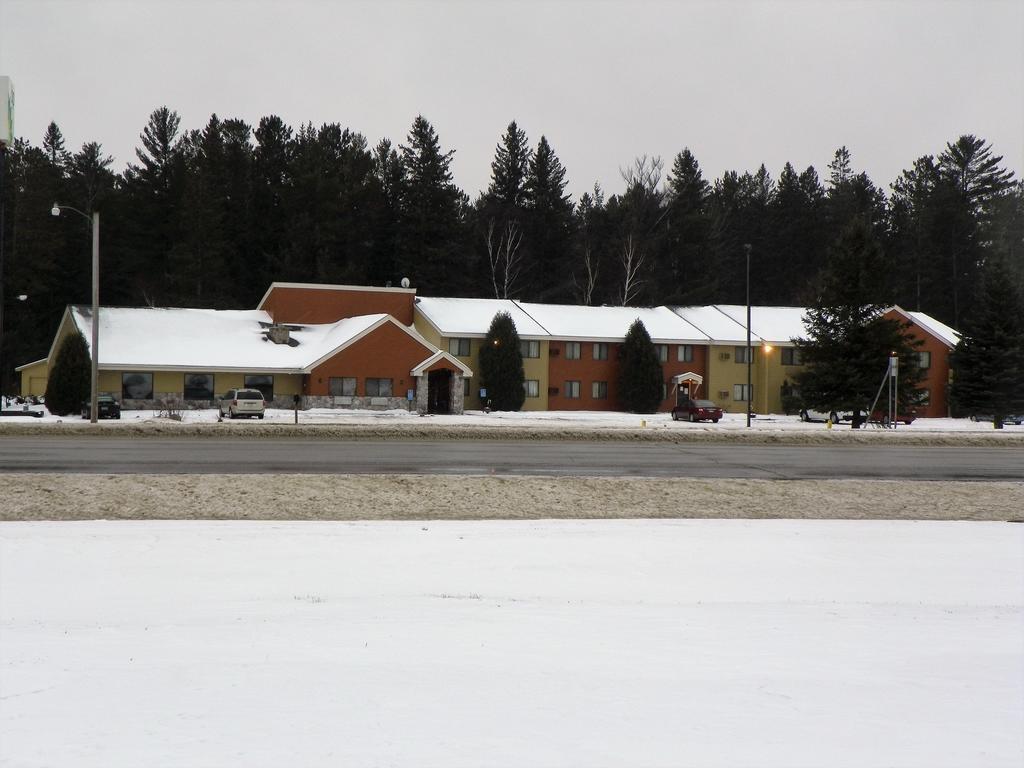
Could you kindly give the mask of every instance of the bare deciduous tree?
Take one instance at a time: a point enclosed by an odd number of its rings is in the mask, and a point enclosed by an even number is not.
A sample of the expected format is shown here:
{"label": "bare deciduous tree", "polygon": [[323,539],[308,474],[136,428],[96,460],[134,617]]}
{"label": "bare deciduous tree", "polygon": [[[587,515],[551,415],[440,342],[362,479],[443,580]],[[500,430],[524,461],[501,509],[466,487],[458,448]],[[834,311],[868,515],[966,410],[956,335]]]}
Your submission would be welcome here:
{"label": "bare deciduous tree", "polygon": [[633,235],[629,234],[623,242],[619,256],[623,271],[623,280],[621,294],[621,305],[626,306],[638,296],[642,285],[644,281],[638,277],[645,260],[645,253],[636,246]]}
{"label": "bare deciduous tree", "polygon": [[496,244],[494,240],[496,223],[492,217],[488,223],[486,242],[495,298],[509,298],[517,287],[522,267],[522,255],[519,250],[522,240],[522,231],[518,222],[511,220],[507,221]]}
{"label": "bare deciduous tree", "polygon": [[572,274],[572,279],[574,291],[583,305],[587,306],[591,305],[599,274],[600,262],[593,252],[590,244],[586,243],[583,248],[582,261],[582,266],[584,273],[582,280],[578,280],[575,271]]}

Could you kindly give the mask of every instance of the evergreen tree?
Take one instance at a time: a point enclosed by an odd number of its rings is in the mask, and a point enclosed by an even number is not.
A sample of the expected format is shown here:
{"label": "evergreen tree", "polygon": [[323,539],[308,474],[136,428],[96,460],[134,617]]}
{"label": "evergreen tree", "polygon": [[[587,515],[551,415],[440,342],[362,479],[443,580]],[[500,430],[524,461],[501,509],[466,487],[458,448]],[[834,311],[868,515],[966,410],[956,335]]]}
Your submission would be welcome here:
{"label": "evergreen tree", "polygon": [[75,332],[68,335],[61,343],[49,372],[45,397],[47,409],[55,415],[64,416],[79,412],[83,402],[89,401],[91,394],[91,364],[88,345],[81,333]]}
{"label": "evergreen tree", "polygon": [[533,156],[528,144],[526,133],[513,120],[509,125],[496,148],[495,157],[491,164],[492,173],[491,181],[485,196],[490,201],[498,204],[505,215],[510,215],[525,208],[527,200],[526,189],[527,176]]}
{"label": "evergreen tree", "polygon": [[403,275],[408,275],[421,291],[462,295],[469,283],[470,273],[463,258],[465,238],[464,222],[467,203],[464,194],[454,185],[450,167],[454,151],[442,152],[436,131],[426,118],[421,115],[416,118],[408,135],[407,144],[401,146],[402,167],[404,172],[399,251],[399,265]]}
{"label": "evergreen tree", "polygon": [[637,319],[629,328],[621,349],[618,378],[618,393],[621,406],[625,411],[640,413],[654,413],[662,402],[663,371],[656,349],[642,321]]}
{"label": "evergreen tree", "polygon": [[514,322],[508,312],[498,312],[493,319],[480,352],[481,384],[487,391],[487,398],[494,410],[509,411],[517,411],[521,409],[525,400],[523,359],[521,354],[520,341]]}
{"label": "evergreen tree", "polygon": [[574,300],[579,304],[588,306],[594,304],[603,291],[602,280],[605,271],[602,265],[605,261],[604,245],[607,239],[607,218],[605,209],[604,196],[599,184],[594,184],[593,193],[584,193],[581,197],[575,213],[575,239],[573,243],[573,264],[571,270],[571,280],[573,287]]}
{"label": "evergreen tree", "polygon": [[545,137],[541,136],[537,149],[531,158],[525,183],[528,216],[525,232],[527,251],[525,269],[527,273],[527,294],[536,300],[555,302],[568,300],[571,295],[571,265],[567,256],[571,231],[573,207],[570,197],[566,192],[566,170]]}
{"label": "evergreen tree", "polygon": [[687,147],[675,157],[668,181],[667,252],[659,263],[656,279],[662,290],[661,301],[670,304],[696,304],[714,300],[717,290],[717,273],[710,261],[709,238],[711,223],[708,205],[710,186],[703,178],[698,162]]}
{"label": "evergreen tree", "polygon": [[951,358],[954,376],[950,395],[955,405],[963,412],[974,414],[992,414],[995,428],[1001,429],[1004,416],[1024,413],[1024,300],[1002,260],[995,259],[984,268],[977,297],[969,312],[965,313],[961,338]]}
{"label": "evergreen tree", "polygon": [[903,410],[915,402],[920,375],[915,348],[921,342],[914,342],[907,332],[907,324],[882,317],[885,305],[879,302],[882,276],[886,268],[885,257],[868,224],[860,219],[853,219],[830,252],[829,263],[822,277],[817,299],[803,316],[808,338],[794,341],[807,367],[796,379],[805,406],[821,410],[860,409],[869,408],[887,371],[889,354],[896,352],[900,360],[900,406]]}
{"label": "evergreen tree", "polygon": [[43,149],[47,156],[51,165],[63,174],[70,159],[70,153],[65,150],[65,143],[62,133],[56,123],[51,121],[48,126],[43,139]]}

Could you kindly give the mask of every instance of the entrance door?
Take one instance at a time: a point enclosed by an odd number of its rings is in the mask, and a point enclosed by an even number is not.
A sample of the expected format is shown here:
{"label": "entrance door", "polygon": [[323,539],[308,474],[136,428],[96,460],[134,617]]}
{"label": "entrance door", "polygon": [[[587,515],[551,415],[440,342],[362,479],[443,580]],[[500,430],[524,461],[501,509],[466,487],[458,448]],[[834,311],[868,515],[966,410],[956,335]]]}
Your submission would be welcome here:
{"label": "entrance door", "polygon": [[448,370],[436,370],[428,373],[428,412],[435,414],[450,414],[452,373]]}

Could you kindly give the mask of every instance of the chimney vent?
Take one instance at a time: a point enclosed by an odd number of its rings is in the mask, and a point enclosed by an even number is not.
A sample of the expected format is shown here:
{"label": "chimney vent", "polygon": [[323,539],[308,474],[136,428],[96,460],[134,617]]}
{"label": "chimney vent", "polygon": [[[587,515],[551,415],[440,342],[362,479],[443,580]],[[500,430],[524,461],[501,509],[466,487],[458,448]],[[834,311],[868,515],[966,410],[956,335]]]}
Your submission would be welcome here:
{"label": "chimney vent", "polygon": [[268,328],[267,334],[270,340],[276,344],[289,344],[290,340],[290,332],[288,327],[283,325],[273,325]]}

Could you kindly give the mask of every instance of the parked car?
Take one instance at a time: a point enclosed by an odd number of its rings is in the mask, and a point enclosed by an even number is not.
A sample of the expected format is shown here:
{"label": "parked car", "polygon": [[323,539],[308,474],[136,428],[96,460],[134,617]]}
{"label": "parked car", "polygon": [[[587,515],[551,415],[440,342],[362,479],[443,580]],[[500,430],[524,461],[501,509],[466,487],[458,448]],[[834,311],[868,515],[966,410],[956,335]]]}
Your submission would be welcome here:
{"label": "parked car", "polygon": [[[801,410],[800,415],[801,420],[805,422],[824,422],[830,420],[835,424],[840,423],[843,419],[843,415],[835,410],[827,412],[806,408]],[[850,414],[845,414],[848,420]]]}
{"label": "parked car", "polygon": [[687,399],[673,408],[671,413],[673,421],[683,419],[693,422],[707,420],[717,423],[722,417],[722,409],[710,400],[697,400]]}
{"label": "parked car", "polygon": [[247,389],[230,389],[218,401],[219,415],[222,417],[226,416],[233,419],[243,416],[248,418],[255,417],[263,420],[265,411],[265,403],[263,395],[259,390]]}
{"label": "parked car", "polygon": [[[1019,425],[1024,424],[1024,415],[1008,415],[1003,417],[1003,425]],[[993,423],[995,417],[991,414],[974,414],[969,417],[972,421],[989,423]]]}
{"label": "parked car", "polygon": [[[912,409],[902,412],[898,411],[896,417],[896,422],[910,425],[916,418],[916,411]],[[884,424],[888,424],[889,418],[888,412],[883,410],[876,410],[871,415],[871,421]]]}
{"label": "parked car", "polygon": [[[102,394],[97,396],[97,419],[121,419],[121,410],[119,402],[112,395],[104,395]],[[91,419],[91,402],[87,401],[82,404],[82,409],[81,414],[83,419]]]}

